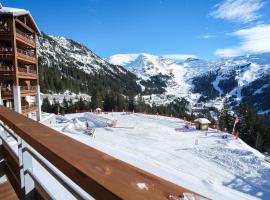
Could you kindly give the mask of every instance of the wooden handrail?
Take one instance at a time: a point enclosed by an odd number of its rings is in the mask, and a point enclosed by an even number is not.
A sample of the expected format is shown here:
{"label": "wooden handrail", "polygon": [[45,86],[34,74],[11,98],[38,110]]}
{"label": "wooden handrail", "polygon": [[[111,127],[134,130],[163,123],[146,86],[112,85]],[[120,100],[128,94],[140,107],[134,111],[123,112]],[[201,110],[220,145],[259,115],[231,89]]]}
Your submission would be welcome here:
{"label": "wooden handrail", "polygon": [[[0,120],[4,123],[33,148],[46,159],[56,167],[63,173],[88,193],[96,199],[132,199],[136,200],[140,199],[171,199],[172,196],[176,197],[180,196],[185,192],[196,194],[195,193],[142,170],[88,146],[77,141],[44,125],[30,119],[22,115],[8,109],[0,105]],[[146,187],[142,190],[137,183],[144,183]]]}
{"label": "wooden handrail", "polygon": [[20,88],[22,92],[27,91],[36,91],[36,88],[38,87],[34,86],[20,86]]}
{"label": "wooden handrail", "polygon": [[12,53],[13,51],[14,50],[10,47],[0,47],[0,53]]}
{"label": "wooden handrail", "polygon": [[18,53],[31,58],[36,58],[36,55],[33,53],[32,53],[29,51],[18,48],[17,47],[17,51]]}
{"label": "wooden handrail", "polygon": [[16,29],[16,33],[22,36],[32,43],[35,43],[34,38],[34,37],[32,34],[28,34],[18,29]]}
{"label": "wooden handrail", "polygon": [[33,104],[23,105],[21,106],[22,110],[31,109],[29,108],[37,107],[37,104],[35,103],[31,103]]}
{"label": "wooden handrail", "polygon": [[15,72],[14,67],[6,66],[0,66],[0,71],[9,72],[14,72],[14,70]]}

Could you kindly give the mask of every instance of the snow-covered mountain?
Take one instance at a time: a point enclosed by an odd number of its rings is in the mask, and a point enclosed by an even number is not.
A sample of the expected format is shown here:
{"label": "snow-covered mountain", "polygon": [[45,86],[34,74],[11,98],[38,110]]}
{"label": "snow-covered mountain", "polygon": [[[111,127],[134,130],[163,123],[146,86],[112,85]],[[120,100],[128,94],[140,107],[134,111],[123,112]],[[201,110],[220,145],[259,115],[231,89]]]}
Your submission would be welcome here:
{"label": "snow-covered mountain", "polygon": [[[141,78],[140,84],[144,90],[144,99],[150,103],[154,102],[158,104],[162,104],[167,103],[171,101],[177,97],[187,97],[190,101],[194,101],[199,97],[195,94],[191,93],[192,88],[192,84],[189,83],[189,80],[193,74],[189,72],[188,68],[184,64],[180,65],[174,60],[165,58],[160,56],[156,56],[144,53],[140,54],[120,54],[114,55],[108,58],[108,62],[121,65],[130,71],[134,72],[137,76]],[[200,70],[204,70],[207,68],[203,68]]]}
{"label": "snow-covered mountain", "polygon": [[183,62],[178,62],[174,60],[144,53],[138,54],[120,54],[114,55],[105,60],[95,54],[85,46],[72,40],[61,37],[48,36],[44,34],[39,39],[39,47],[40,81],[41,87],[44,92],[62,92],[69,91],[77,93],[82,92],[88,94],[92,94],[96,89],[106,91],[110,90],[125,95],[135,95],[141,93],[144,97],[145,101],[149,103],[164,104],[171,102],[176,98],[180,97],[184,97],[192,103],[202,102],[207,106],[221,108],[225,97],[231,101],[232,105],[241,102],[245,102],[253,106],[260,114],[270,114],[270,103],[268,100],[270,89],[270,53],[267,53],[215,60],[210,61],[206,60],[191,58]]}
{"label": "snow-covered mountain", "polygon": [[270,106],[267,100],[270,90],[270,53],[242,56],[226,59],[212,60],[212,61],[190,58],[183,62],[178,63],[174,60],[143,53],[141,54],[119,54],[111,56],[107,59],[110,63],[122,65],[127,69],[133,72],[142,79],[140,83],[144,89],[150,84],[144,84],[152,81],[153,77],[164,77],[159,79],[163,84],[163,91],[155,93],[155,95],[146,93],[144,98],[151,102],[162,103],[169,102],[178,97],[184,97],[194,103],[199,102],[203,102],[210,106],[218,107],[220,108],[225,97],[229,98],[233,103],[246,102],[255,107],[259,113],[265,113],[270,112]]}
{"label": "snow-covered mountain", "polygon": [[110,63],[119,65],[123,66],[130,71],[135,72],[135,73],[143,78],[146,78],[160,74],[165,75],[170,75],[174,63],[176,62],[173,60],[164,58],[160,56],[156,56],[144,53],[140,54],[119,54],[111,56],[108,60]]}
{"label": "snow-covered mountain", "polygon": [[112,74],[119,73],[126,73],[126,70],[119,66],[115,66],[107,62],[95,54],[89,49],[85,46],[72,40],[63,37],[59,37],[43,35],[44,36],[39,38],[39,57],[45,58],[42,60],[49,65],[60,62],[63,64],[67,63],[71,65],[71,63],[79,69],[83,71],[88,74],[93,74],[97,73],[102,70],[106,73]]}
{"label": "snow-covered mountain", "polygon": [[77,93],[82,92],[89,94],[95,90],[101,88],[105,90],[112,90],[122,94],[133,93],[139,93],[140,89],[136,82],[138,77],[121,66],[108,63],[108,62],[98,56],[85,46],[73,40],[62,37],[49,36],[43,33],[39,40],[39,49],[38,53],[41,79],[41,89],[45,92],[65,92],[66,90]]}

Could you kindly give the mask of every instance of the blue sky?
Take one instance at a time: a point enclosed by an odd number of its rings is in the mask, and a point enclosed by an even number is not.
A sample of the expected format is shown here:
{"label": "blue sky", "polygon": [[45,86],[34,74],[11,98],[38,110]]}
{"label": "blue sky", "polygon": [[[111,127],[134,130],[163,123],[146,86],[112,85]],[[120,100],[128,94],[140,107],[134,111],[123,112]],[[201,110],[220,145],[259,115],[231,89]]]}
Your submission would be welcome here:
{"label": "blue sky", "polygon": [[114,54],[123,53],[136,53],[143,52],[158,55],[166,55],[167,57],[184,58],[192,55],[202,58],[210,59],[221,56],[231,56],[261,52],[270,51],[270,22],[269,18],[270,8],[270,1],[262,0],[151,0],[81,0],[75,1],[65,0],[48,0],[44,1],[30,0],[0,0],[3,6],[23,8],[30,10],[40,29],[47,34],[67,37],[83,43],[96,53],[102,57],[107,57]]}

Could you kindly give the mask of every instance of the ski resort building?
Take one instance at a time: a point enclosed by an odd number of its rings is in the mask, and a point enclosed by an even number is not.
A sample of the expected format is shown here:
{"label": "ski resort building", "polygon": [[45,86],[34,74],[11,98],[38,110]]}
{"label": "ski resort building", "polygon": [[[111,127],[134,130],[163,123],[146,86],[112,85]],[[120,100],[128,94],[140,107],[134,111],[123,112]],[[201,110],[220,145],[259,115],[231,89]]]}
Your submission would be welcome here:
{"label": "ski resort building", "polygon": [[0,95],[0,103],[7,107],[25,115],[31,117],[31,113],[37,112],[37,120],[40,120],[41,116],[40,97],[40,92],[38,76],[37,42],[36,44],[37,36],[41,34],[36,24],[29,11],[22,9],[4,7],[0,6],[0,86],[1,90]]}
{"label": "ski resort building", "polygon": [[211,123],[208,119],[204,118],[199,118],[195,120],[194,120],[196,128],[196,129],[201,130],[208,130],[208,128]]}

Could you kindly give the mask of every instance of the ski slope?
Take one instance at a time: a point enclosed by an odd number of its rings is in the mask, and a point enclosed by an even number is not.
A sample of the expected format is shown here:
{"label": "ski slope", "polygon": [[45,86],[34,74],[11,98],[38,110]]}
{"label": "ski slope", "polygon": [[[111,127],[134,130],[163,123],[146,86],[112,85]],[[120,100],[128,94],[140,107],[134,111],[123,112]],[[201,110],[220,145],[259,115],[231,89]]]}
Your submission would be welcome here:
{"label": "ski slope", "polygon": [[178,119],[159,116],[154,116],[139,114],[112,113],[95,116],[95,118],[117,120],[117,127],[95,127],[95,137],[91,137],[84,134],[72,134],[62,131],[64,127],[71,123],[73,118],[81,119],[83,121],[85,114],[70,114],[65,116],[66,120],[64,122],[51,127],[79,141],[136,166],[170,181],[197,192],[211,199],[224,200],[270,199],[270,163],[266,162],[263,155],[246,144],[240,139],[236,140],[230,136],[226,139],[221,138],[225,133],[213,130],[205,131],[199,131],[194,129],[186,130],[184,121]]}

